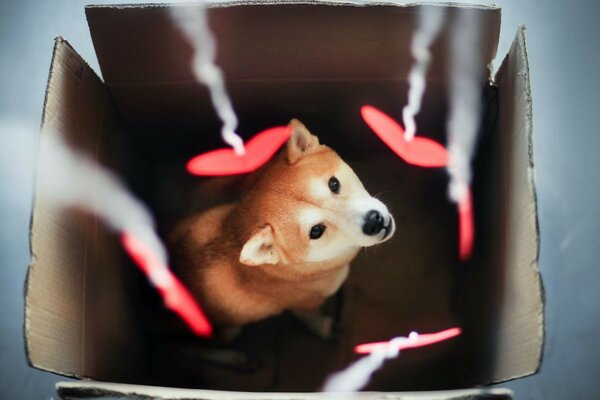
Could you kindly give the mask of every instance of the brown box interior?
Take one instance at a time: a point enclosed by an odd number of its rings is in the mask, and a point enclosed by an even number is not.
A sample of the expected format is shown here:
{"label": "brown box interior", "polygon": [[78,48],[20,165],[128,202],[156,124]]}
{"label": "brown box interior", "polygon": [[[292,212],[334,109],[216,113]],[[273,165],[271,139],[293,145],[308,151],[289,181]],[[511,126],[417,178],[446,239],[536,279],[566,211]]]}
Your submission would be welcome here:
{"label": "brown box interior", "polygon": [[[36,367],[72,376],[127,383],[250,391],[317,391],[327,375],[356,359],[351,350],[358,343],[383,340],[413,331],[430,332],[458,325],[465,331],[461,337],[446,343],[404,353],[377,374],[367,389],[385,391],[428,390],[461,388],[531,374],[538,368],[543,338],[541,288],[537,268],[537,236],[533,184],[531,176],[530,102],[523,29],[519,34],[494,83],[481,82],[485,112],[475,163],[476,243],[474,258],[467,264],[458,263],[456,209],[447,199],[447,171],[412,167],[401,161],[373,134],[360,118],[359,106],[371,103],[399,119],[407,91],[405,78],[411,65],[408,49],[418,10],[416,6],[280,4],[260,5],[238,4],[209,9],[210,22],[219,44],[218,62],[223,68],[240,122],[239,131],[245,139],[265,128],[299,118],[325,143],[334,148],[355,170],[371,194],[378,194],[393,212],[399,227],[392,241],[360,253],[343,288],[339,339],[326,342],[310,335],[287,314],[249,326],[232,346],[247,353],[261,366],[250,372],[235,371],[199,361],[198,354],[210,344],[170,328],[178,322],[158,306],[158,301],[120,249],[116,238],[94,217],[56,209],[37,199],[32,219],[32,261],[27,284],[26,335],[30,362]],[[105,82],[100,81],[64,39],[57,39],[44,111],[43,134],[61,134],[119,173],[152,209],[163,234],[179,219],[198,209],[236,197],[239,178],[200,179],[188,176],[183,167],[190,156],[223,145],[218,135],[219,127],[205,88],[195,82],[189,69],[191,50],[170,20],[167,6],[88,6],[86,13]],[[448,7],[447,25],[435,45],[423,110],[418,117],[419,133],[444,143],[447,111],[446,38],[458,8]],[[494,58],[500,26],[500,10],[493,7],[474,7],[462,10],[480,14],[486,28],[481,38],[485,66]]]}

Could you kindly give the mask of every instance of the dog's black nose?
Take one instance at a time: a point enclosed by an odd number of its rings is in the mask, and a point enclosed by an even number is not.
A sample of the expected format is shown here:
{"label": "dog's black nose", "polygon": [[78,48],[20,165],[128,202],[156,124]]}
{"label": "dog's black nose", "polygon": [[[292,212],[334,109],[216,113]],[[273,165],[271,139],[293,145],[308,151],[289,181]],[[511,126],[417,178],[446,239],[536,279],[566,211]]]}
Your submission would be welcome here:
{"label": "dog's black nose", "polygon": [[365,217],[363,228],[362,230],[364,234],[371,236],[376,234],[380,232],[384,227],[384,219],[383,215],[379,212],[375,210],[370,210]]}

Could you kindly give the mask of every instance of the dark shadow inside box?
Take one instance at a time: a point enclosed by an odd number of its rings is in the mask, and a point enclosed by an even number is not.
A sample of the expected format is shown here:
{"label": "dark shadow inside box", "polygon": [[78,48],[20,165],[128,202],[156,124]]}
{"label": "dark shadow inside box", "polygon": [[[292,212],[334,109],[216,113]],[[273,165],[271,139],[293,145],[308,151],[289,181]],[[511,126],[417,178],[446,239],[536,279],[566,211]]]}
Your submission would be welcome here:
{"label": "dark shadow inside box", "polygon": [[[352,351],[357,344],[408,335],[412,331],[427,333],[458,326],[463,327],[463,335],[450,341],[425,348],[405,351],[376,375],[367,390],[400,391],[447,389],[467,387],[479,382],[491,362],[491,355],[486,352],[492,291],[488,290],[491,273],[484,268],[478,248],[470,263],[462,264],[458,261],[458,225],[456,208],[447,198],[448,175],[445,169],[421,168],[409,165],[395,156],[370,130],[360,117],[360,105],[373,104],[399,120],[401,111],[397,97],[404,85],[376,85],[367,90],[362,87],[349,97],[329,86],[319,100],[311,103],[288,101],[285,105],[258,110],[251,107],[238,108],[241,123],[239,132],[256,132],[274,125],[284,125],[292,117],[299,118],[321,141],[336,150],[355,171],[371,194],[376,196],[388,206],[396,219],[397,229],[395,236],[384,244],[362,250],[351,264],[350,276],[339,292],[324,307],[339,319],[339,331],[335,338],[323,340],[310,333],[291,315],[286,314],[246,326],[232,343],[219,343],[193,337],[174,316],[162,309],[158,297],[149,289],[142,290],[141,298],[150,336],[150,383],[170,386],[249,391],[314,391],[320,388],[329,374],[343,368],[358,358]],[[218,204],[235,201],[248,177],[212,178],[191,177],[184,168],[190,156],[222,145],[218,136],[218,124],[208,121],[207,132],[187,140],[195,143],[182,151],[175,136],[164,141],[150,178],[154,188],[149,200],[164,235],[182,218]],[[417,122],[427,136],[444,143],[446,114],[444,91],[434,85],[428,94]],[[236,367],[226,367],[209,359],[213,349],[230,352],[231,357],[241,357]],[[479,221],[479,206],[477,230],[487,229]],[[486,159],[480,153],[476,159]]]}

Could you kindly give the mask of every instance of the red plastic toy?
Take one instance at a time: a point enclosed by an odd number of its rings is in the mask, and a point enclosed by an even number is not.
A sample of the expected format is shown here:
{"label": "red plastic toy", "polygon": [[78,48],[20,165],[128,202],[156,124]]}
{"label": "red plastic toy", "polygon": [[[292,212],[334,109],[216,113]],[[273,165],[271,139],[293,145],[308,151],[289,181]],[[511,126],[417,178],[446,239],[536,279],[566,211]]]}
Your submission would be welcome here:
{"label": "red plastic toy", "polygon": [[241,155],[235,154],[234,150],[230,148],[223,148],[198,155],[189,161],[187,165],[187,169],[191,174],[201,176],[223,176],[241,174],[252,172],[267,162],[288,139],[291,133],[288,127],[282,126],[278,126],[263,131],[257,134],[245,144],[245,154]]}
{"label": "red plastic toy", "polygon": [[123,246],[129,255],[142,271],[157,288],[163,298],[165,305],[179,315],[186,323],[191,328],[193,332],[201,336],[208,337],[212,336],[212,327],[204,313],[188,291],[178,279],[162,261],[140,240],[132,234],[128,232],[123,232],[121,236],[121,241]]}
{"label": "red plastic toy", "polygon": [[[392,118],[383,112],[372,106],[366,105],[361,108],[361,116],[377,136],[401,158],[410,164],[422,167],[447,167],[451,160],[448,151],[440,144],[427,138],[415,137],[409,142],[404,137],[404,129]],[[474,219],[471,190],[468,188],[466,197],[457,205],[459,217],[459,256],[462,261],[468,260],[472,253],[474,238]]]}
{"label": "red plastic toy", "polygon": [[[428,334],[418,334],[412,337],[410,336],[404,340],[397,342],[396,346],[398,350],[405,350],[405,349],[422,347],[441,342],[455,337],[461,334],[461,328],[455,327],[440,332]],[[360,354],[368,354],[379,349],[385,350],[388,349],[392,342],[390,340],[385,342],[377,342],[362,344],[355,347],[355,353]]]}

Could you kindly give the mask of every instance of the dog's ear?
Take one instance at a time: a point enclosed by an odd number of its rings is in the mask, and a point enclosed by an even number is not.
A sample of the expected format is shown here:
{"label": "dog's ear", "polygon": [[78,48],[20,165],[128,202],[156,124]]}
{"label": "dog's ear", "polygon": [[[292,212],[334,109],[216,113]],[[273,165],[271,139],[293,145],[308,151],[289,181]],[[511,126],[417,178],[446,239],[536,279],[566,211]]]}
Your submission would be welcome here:
{"label": "dog's ear", "polygon": [[287,143],[287,160],[290,165],[295,164],[299,159],[315,150],[319,146],[319,142],[318,138],[310,133],[307,129],[300,121],[293,119],[288,126],[291,130],[291,136]]}
{"label": "dog's ear", "polygon": [[267,224],[252,236],[244,245],[240,254],[240,263],[250,266],[254,266],[266,264],[277,264],[282,261],[278,247],[274,237],[272,226]]}

